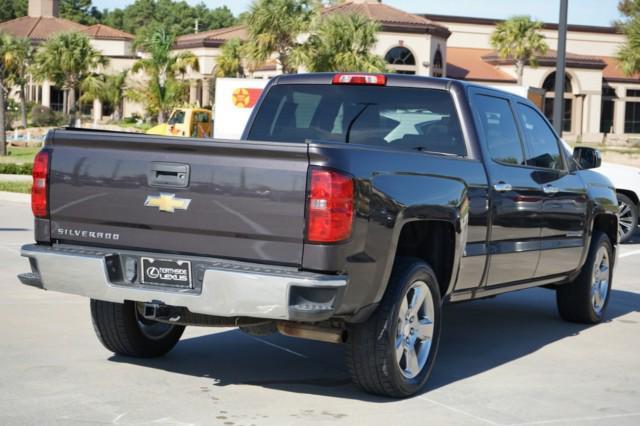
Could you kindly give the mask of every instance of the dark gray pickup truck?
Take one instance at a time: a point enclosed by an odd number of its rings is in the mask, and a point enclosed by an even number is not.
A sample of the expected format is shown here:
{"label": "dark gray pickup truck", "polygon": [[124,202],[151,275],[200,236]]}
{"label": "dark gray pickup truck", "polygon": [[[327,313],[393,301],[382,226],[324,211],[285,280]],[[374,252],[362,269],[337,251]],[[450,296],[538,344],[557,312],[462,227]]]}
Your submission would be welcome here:
{"label": "dark gray pickup truck", "polygon": [[354,382],[369,392],[395,397],[413,395],[425,384],[436,360],[444,303],[477,299],[535,286],[555,289],[561,318],[595,324],[602,319],[608,301],[617,248],[617,199],[610,181],[591,169],[600,165],[597,150],[566,151],[548,122],[528,100],[503,92],[450,80],[399,75],[310,74],[274,77],[257,105],[241,141],[189,139],[76,130],[52,130],[34,164],[33,205],[36,243],[21,248],[33,270],[18,277],[26,285],[89,297],[95,331],[106,348],[121,355],[144,357],[162,356],[178,342],[185,326],[236,326],[251,334],[277,333],[344,344]]}

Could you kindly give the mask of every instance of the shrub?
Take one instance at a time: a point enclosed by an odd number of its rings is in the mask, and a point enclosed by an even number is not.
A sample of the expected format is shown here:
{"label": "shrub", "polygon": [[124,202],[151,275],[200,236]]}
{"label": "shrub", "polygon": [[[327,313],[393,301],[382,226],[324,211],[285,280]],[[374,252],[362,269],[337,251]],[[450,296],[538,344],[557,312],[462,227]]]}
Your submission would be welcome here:
{"label": "shrub", "polygon": [[0,163],[0,174],[9,174],[28,175],[32,175],[32,164],[28,163],[23,164],[9,163]]}
{"label": "shrub", "polygon": [[32,125],[36,127],[55,126],[60,125],[63,121],[62,116],[53,111],[49,108],[45,106],[39,105],[35,105],[31,110],[30,116]]}
{"label": "shrub", "polygon": [[129,117],[125,117],[122,121],[126,124],[135,124],[139,121],[141,120],[141,116],[135,113]]}

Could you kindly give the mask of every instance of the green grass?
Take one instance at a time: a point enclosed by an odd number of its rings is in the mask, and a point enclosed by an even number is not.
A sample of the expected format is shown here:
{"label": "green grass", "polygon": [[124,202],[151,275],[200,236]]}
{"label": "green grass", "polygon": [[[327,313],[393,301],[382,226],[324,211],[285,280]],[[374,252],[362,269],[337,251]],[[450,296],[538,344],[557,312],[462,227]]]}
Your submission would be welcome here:
{"label": "green grass", "polygon": [[29,164],[33,163],[33,160],[36,154],[41,148],[35,147],[8,147],[8,156],[0,156],[0,163],[12,163],[19,164],[24,163]]}
{"label": "green grass", "polygon": [[145,132],[151,128],[154,127],[154,124],[146,123],[146,122],[138,124],[139,123],[128,123],[123,121],[120,121],[116,122],[111,123],[117,125],[120,127],[127,129],[135,129],[142,132]]}
{"label": "green grass", "polygon": [[14,182],[8,181],[10,182],[0,182],[0,191],[12,192],[21,193],[31,193],[31,186],[32,186],[31,182]]}

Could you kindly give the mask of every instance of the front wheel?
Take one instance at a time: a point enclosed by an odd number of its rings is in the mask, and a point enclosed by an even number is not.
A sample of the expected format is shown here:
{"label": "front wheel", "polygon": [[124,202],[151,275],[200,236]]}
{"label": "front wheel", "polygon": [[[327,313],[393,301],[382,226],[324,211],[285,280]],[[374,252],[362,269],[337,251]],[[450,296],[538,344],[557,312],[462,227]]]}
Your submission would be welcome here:
{"label": "front wheel", "polygon": [[578,277],[572,282],[558,287],[556,291],[557,306],[561,317],[567,321],[594,324],[601,322],[609,300],[612,278],[613,263],[614,259],[612,246],[609,237],[604,233],[596,231],[592,237],[592,241],[587,259]]}
{"label": "front wheel", "polygon": [[638,223],[638,208],[631,198],[619,192],[617,195],[619,207],[619,242],[622,243],[626,242],[631,239],[631,238],[637,229]]}
{"label": "front wheel", "polygon": [[441,302],[438,281],[432,269],[420,259],[407,258],[397,260],[384,297],[375,313],[365,323],[349,325],[346,350],[347,362],[354,382],[368,392],[380,395],[399,398],[412,395],[419,391],[427,382],[434,364],[439,343],[441,323]]}
{"label": "front wheel", "polygon": [[96,300],[92,299],[90,303],[92,321],[96,335],[105,348],[117,354],[127,356],[148,358],[162,356],[171,350],[178,342],[184,330],[184,326],[162,323],[145,319],[137,303],[128,301],[122,304]]}

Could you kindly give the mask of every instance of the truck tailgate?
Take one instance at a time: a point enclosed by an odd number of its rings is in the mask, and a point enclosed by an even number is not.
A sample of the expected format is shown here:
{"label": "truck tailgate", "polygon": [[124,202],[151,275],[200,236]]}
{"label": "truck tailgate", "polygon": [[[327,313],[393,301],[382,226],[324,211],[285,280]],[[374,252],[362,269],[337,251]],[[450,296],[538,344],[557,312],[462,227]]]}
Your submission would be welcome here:
{"label": "truck tailgate", "polygon": [[304,231],[305,197],[308,162],[307,146],[302,144],[209,141],[106,132],[57,130],[50,142],[52,149],[50,184],[51,238],[63,242],[202,255],[297,265],[301,263]]}

